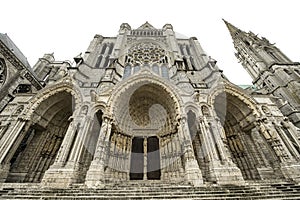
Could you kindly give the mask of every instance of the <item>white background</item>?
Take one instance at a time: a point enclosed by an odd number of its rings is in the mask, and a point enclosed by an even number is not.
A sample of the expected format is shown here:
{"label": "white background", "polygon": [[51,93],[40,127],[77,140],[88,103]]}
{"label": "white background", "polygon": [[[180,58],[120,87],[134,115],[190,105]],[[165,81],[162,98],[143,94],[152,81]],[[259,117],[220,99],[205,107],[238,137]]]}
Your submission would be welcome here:
{"label": "white background", "polygon": [[244,31],[249,31],[267,38],[286,54],[292,61],[299,61],[299,42],[300,30],[299,26],[300,14],[297,0],[247,0],[187,0],[183,1],[169,0],[110,0],[106,1],[86,0],[10,0],[4,1],[0,2],[0,33],[7,33],[27,58],[32,67],[44,53],[54,53],[56,60],[71,60],[81,52],[85,51],[96,33],[109,37],[117,35],[121,23],[127,22],[134,30],[147,21],[155,27],[160,29],[167,23],[173,24],[174,31],[190,37],[196,36],[206,53],[218,61],[218,66],[231,81],[236,84],[251,84],[251,78],[237,61],[234,55],[234,50],[231,37],[222,19],[223,18]]}

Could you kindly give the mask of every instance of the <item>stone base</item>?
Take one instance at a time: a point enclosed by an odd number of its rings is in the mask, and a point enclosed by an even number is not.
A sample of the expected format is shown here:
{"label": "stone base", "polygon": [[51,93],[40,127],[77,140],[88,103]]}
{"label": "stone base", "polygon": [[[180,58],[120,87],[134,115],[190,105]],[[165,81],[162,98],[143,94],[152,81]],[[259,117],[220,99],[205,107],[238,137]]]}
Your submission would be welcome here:
{"label": "stone base", "polygon": [[104,166],[100,164],[94,164],[92,163],[88,171],[87,170],[85,185],[86,183],[87,187],[93,188],[96,187],[98,188],[104,186],[103,183],[103,182],[105,178],[104,170]]}
{"label": "stone base", "polygon": [[164,181],[169,182],[167,181],[176,182],[181,182],[183,180],[184,174],[184,170],[182,169],[178,171],[172,172],[166,172],[163,168],[161,171],[161,180]]}
{"label": "stone base", "polygon": [[296,163],[298,164],[292,164],[281,166],[281,170],[283,174],[286,179],[298,182],[300,182],[300,164]]}
{"label": "stone base", "polygon": [[273,168],[269,167],[260,167],[262,168],[257,168],[257,170],[261,179],[261,180],[276,179],[282,179],[282,175],[279,173],[278,175],[278,172],[276,173]]}
{"label": "stone base", "polygon": [[243,178],[242,174],[239,168],[233,163],[228,163],[222,164],[219,162],[214,162],[212,168],[212,172],[210,173],[213,173],[215,181],[218,184],[226,184],[243,185],[245,182]]}
{"label": "stone base", "polygon": [[1,183],[5,182],[7,178],[9,173],[10,166],[9,164],[7,165],[0,165],[0,183]]}
{"label": "stone base", "polygon": [[46,171],[41,183],[43,187],[60,188],[64,188],[69,186],[73,183],[77,183],[76,182],[78,176],[77,171],[71,168],[50,168]]}
{"label": "stone base", "polygon": [[203,179],[202,174],[199,168],[198,164],[196,160],[189,160],[186,162],[185,171],[185,177],[186,181],[190,183],[194,186],[199,186],[203,185]]}

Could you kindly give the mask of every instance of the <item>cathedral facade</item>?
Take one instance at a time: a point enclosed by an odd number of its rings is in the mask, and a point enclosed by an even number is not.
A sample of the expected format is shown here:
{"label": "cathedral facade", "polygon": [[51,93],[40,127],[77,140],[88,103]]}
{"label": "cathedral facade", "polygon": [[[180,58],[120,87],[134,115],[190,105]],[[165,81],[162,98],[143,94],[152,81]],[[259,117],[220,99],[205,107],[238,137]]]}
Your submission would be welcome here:
{"label": "cathedral facade", "polygon": [[225,21],[237,50],[237,57],[253,79],[254,86],[244,89],[230,82],[218,67],[215,60],[206,54],[195,37],[187,38],[175,32],[171,24],[166,24],[159,30],[147,22],[138,28],[133,30],[128,23],[121,24],[117,37],[106,37],[96,34],[84,54],[76,56],[73,64],[68,61],[56,61],[53,54],[46,54],[31,68],[25,57],[9,37],[2,33],[0,37],[0,183],[37,183],[51,187],[66,187],[75,183],[83,184],[89,187],[100,187],[109,182],[146,180],[185,182],[196,186],[208,184],[243,184],[249,181],[272,180],[285,180],[300,181],[300,91],[300,63],[293,62],[265,38],[260,38],[253,34],[244,32]]}

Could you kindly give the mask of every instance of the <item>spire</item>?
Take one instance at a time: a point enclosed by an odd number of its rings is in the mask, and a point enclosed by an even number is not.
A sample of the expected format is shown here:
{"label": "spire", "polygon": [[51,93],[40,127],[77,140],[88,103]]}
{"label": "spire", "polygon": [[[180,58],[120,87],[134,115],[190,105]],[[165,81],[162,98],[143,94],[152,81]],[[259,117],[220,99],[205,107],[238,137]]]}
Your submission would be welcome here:
{"label": "spire", "polygon": [[243,32],[241,30],[234,26],[230,23],[223,19],[222,19],[226,25],[233,39],[237,36],[238,33]]}

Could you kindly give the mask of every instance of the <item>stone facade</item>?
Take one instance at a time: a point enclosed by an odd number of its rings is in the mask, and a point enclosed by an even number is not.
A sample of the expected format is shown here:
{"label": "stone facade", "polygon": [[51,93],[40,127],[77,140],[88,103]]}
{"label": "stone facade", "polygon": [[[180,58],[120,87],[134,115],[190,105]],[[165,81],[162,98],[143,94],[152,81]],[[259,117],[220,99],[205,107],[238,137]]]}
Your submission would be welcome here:
{"label": "stone facade", "polygon": [[[109,182],[144,180],[157,180],[163,182],[183,182],[199,186],[207,184],[243,184],[248,181],[271,180],[287,180],[300,181],[300,155],[298,110],[299,106],[299,64],[290,62],[275,46],[264,40],[243,32],[226,22],[238,51],[237,55],[254,79],[255,88],[244,89],[231,83],[222,73],[214,60],[205,54],[196,37],[187,38],[177,35],[170,24],[164,25],[162,29],[157,29],[147,22],[135,30],[128,24],[123,22],[116,37],[95,36],[84,54],[76,56],[74,66],[66,61],[55,61],[53,54],[46,54],[31,68],[23,55],[6,35],[1,34],[0,47],[0,181],[10,183],[38,183],[47,187],[66,187],[76,183],[84,184],[88,187],[102,187]],[[267,57],[260,58],[253,56],[262,53],[261,47],[255,49],[255,42],[273,51],[285,61],[267,63]],[[278,88],[271,90],[265,82],[269,80]],[[286,83],[279,82],[282,72],[288,79]],[[255,68],[251,61],[261,67],[266,67],[265,71]]]}

